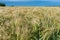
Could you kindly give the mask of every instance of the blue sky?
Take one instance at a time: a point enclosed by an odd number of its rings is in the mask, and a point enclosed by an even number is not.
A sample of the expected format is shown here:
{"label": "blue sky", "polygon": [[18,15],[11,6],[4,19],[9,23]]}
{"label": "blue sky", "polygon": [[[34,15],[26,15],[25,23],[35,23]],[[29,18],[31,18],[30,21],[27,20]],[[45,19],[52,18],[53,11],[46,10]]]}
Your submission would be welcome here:
{"label": "blue sky", "polygon": [[0,0],[1,1],[60,1],[60,0]]}
{"label": "blue sky", "polygon": [[4,3],[8,6],[14,5],[15,6],[60,6],[60,0],[0,0],[1,3]]}

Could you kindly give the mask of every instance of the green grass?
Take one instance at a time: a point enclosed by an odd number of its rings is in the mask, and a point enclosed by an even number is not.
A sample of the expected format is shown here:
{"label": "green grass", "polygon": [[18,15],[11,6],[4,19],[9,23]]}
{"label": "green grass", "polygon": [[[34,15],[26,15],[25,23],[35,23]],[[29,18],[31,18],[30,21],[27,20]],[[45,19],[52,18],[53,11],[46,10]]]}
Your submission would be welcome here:
{"label": "green grass", "polygon": [[0,7],[0,40],[60,40],[60,9],[59,11],[60,7]]}

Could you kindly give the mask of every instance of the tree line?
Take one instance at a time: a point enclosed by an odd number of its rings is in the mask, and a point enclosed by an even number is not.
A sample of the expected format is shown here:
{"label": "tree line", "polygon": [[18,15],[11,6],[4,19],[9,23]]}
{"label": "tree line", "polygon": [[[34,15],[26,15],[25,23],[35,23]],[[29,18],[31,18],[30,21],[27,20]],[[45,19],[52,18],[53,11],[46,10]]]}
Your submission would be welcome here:
{"label": "tree line", "polygon": [[0,6],[7,6],[3,3],[0,3]]}

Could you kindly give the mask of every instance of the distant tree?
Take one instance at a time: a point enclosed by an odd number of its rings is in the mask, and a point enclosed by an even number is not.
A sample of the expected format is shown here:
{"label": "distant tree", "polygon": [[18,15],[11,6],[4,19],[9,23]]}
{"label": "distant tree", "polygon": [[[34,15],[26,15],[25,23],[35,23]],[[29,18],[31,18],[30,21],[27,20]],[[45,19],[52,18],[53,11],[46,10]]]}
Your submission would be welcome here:
{"label": "distant tree", "polygon": [[14,5],[11,5],[11,7],[14,7]]}
{"label": "distant tree", "polygon": [[0,6],[7,6],[3,3],[0,3]]}

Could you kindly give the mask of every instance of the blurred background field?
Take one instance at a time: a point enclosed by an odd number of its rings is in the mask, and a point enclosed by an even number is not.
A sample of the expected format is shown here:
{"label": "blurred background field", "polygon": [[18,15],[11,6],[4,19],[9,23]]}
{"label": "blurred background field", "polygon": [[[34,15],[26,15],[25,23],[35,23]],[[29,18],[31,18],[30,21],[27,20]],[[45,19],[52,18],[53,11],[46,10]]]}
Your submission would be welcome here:
{"label": "blurred background field", "polygon": [[0,40],[60,40],[60,7],[0,7]]}

